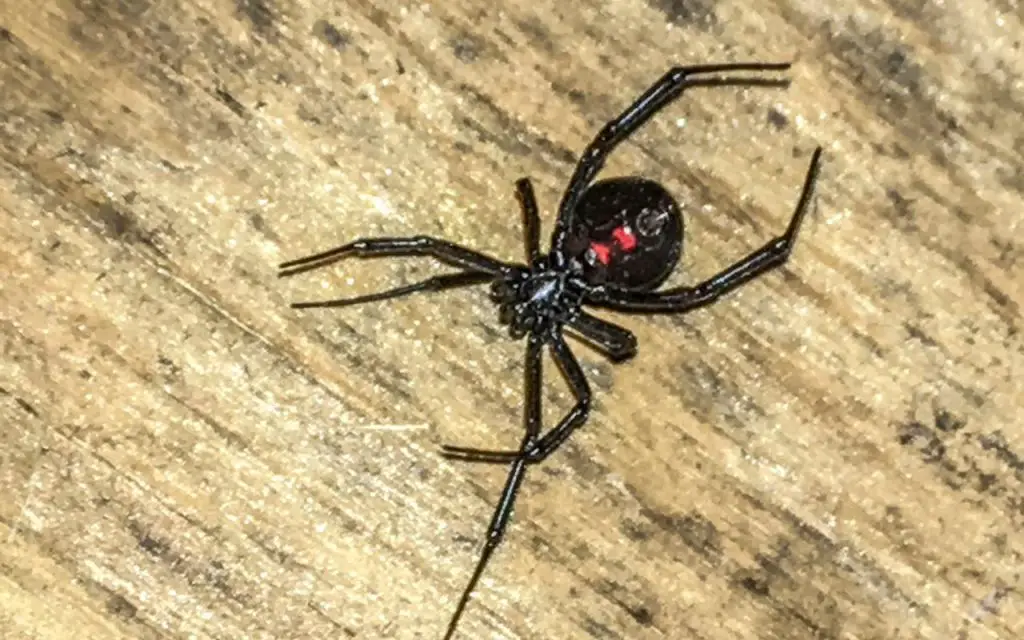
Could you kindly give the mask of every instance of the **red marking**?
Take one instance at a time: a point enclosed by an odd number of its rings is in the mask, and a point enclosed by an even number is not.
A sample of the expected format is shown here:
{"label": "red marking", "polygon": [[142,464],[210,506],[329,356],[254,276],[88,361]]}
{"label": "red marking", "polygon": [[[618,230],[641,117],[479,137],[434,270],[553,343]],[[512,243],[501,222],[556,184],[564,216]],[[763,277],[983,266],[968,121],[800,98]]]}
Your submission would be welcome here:
{"label": "red marking", "polygon": [[630,252],[635,249],[637,245],[637,241],[636,237],[631,230],[624,226],[620,226],[613,231],[612,235],[618,245],[626,252]]}
{"label": "red marking", "polygon": [[594,253],[599,262],[604,265],[608,265],[611,260],[611,248],[609,245],[596,242],[591,242],[590,248]]}

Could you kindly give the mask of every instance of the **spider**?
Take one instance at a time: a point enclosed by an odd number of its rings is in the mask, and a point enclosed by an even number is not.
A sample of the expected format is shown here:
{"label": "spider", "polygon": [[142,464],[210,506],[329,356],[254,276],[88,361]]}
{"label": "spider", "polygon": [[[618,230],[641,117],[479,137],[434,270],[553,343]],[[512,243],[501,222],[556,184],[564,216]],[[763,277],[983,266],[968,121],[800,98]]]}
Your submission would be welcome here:
{"label": "spider", "polygon": [[[730,63],[672,68],[617,118],[607,123],[585,150],[563,195],[548,252],[541,252],[538,207],[529,177],[515,184],[525,223],[526,264],[507,263],[448,241],[427,236],[363,238],[324,252],[280,264],[281,277],[321,267],[346,257],[426,255],[459,269],[454,272],[372,294],[335,300],[293,303],[292,308],[341,307],[402,297],[410,294],[490,283],[490,296],[512,339],[526,338],[524,434],[516,450],[498,451],[443,445],[441,454],[450,459],[510,465],[509,475],[491,520],[477,563],[451,618],[444,639],[450,640],[486,566],[503,538],[528,467],[549,458],[589,417],[592,393],[581,366],[566,341],[567,330],[617,363],[627,360],[637,353],[637,340],[629,330],[584,311],[585,306],[642,314],[684,313],[706,305],[787,261],[810,202],[823,149],[815,148],[796,208],[785,232],[702,283],[659,290],[680,259],[683,245],[683,216],[675,200],[659,183],[638,177],[620,177],[593,182],[609,154],[657,112],[692,87],[752,86],[786,87],[790,81],[750,73],[787,71],[792,63]],[[576,399],[575,405],[552,429],[542,433],[541,412],[542,349],[548,348]]]}

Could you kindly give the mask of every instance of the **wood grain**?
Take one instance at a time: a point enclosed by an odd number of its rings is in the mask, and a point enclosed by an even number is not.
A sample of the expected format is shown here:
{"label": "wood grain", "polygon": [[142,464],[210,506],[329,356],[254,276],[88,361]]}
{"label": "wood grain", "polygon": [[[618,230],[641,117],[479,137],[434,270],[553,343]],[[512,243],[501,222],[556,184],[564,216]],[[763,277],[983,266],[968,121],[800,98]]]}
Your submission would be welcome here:
{"label": "wood grain", "polygon": [[[531,471],[510,531],[462,625],[465,638],[876,639],[1004,639],[1024,637],[1024,391],[1022,195],[1024,191],[1024,11],[1015,0],[811,2],[612,0],[603,3],[450,1],[412,4],[375,0],[5,1],[0,9],[0,339],[0,488],[0,638],[439,638],[471,568],[505,470],[446,462],[435,453],[441,442],[507,448],[520,439],[522,344],[504,336],[482,288],[334,311],[293,311],[288,302],[365,293],[441,271],[428,260],[357,261],[288,280],[276,279],[275,264],[364,235],[431,233],[510,259],[521,257],[521,227],[512,183],[526,174],[535,180],[547,230],[577,154],[602,125],[674,63],[794,59],[791,88],[693,91],[616,153],[605,175],[642,174],[665,183],[685,207],[687,250],[678,283],[703,277],[784,229],[814,145],[827,148],[816,204],[789,265],[711,307],[683,317],[615,317],[640,337],[640,356],[618,367],[577,346],[597,395],[594,418],[550,462]],[[571,404],[564,385],[549,365],[545,401],[549,421]]]}

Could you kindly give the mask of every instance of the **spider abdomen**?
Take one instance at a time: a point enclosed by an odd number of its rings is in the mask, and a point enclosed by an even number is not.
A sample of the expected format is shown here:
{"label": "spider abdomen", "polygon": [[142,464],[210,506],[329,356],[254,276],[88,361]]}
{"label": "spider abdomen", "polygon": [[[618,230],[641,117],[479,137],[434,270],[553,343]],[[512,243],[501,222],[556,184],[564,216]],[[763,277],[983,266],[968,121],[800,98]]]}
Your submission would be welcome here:
{"label": "spider abdomen", "polygon": [[620,177],[595,182],[582,195],[576,208],[566,247],[568,255],[578,263],[588,284],[612,284],[632,290],[654,290],[666,280],[679,261],[683,244],[683,218],[677,203],[664,187],[653,181],[637,177]]}

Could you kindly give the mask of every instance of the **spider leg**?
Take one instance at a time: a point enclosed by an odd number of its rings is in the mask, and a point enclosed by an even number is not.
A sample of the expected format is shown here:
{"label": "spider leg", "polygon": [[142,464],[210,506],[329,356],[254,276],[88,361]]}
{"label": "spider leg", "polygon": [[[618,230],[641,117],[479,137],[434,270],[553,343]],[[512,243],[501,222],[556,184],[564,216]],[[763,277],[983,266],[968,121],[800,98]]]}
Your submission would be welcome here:
{"label": "spider leg", "polygon": [[487,273],[494,275],[509,267],[505,263],[475,251],[448,241],[427,236],[414,236],[412,237],[388,237],[359,239],[347,244],[316,254],[282,263],[279,267],[281,277],[288,276],[318,268],[350,256],[363,257],[414,255],[430,256],[445,263],[471,271]]}
{"label": "spider leg", "polygon": [[647,90],[618,117],[606,124],[582,154],[560,204],[552,248],[560,255],[572,225],[574,212],[579,199],[603,166],[608,155],[623,141],[630,136],[662,108],[677,98],[689,87],[752,86],[783,87],[788,86],[790,80],[782,79],[741,76],[704,78],[699,76],[711,73],[735,72],[783,71],[790,68],[791,63],[732,63],[673,68]]}
{"label": "spider leg", "polygon": [[532,266],[540,256],[540,226],[539,211],[531,181],[527,178],[523,178],[516,182],[517,193],[523,211],[526,252],[528,260],[528,264]]}
{"label": "spider leg", "polygon": [[[452,637],[471,596],[491,557],[502,540],[513,510],[514,502],[525,476],[527,461],[522,457],[513,457],[512,464],[505,486],[491,520],[482,551],[474,571],[451,618],[444,639],[448,640]],[[528,340],[525,364],[525,403],[524,412],[525,434],[520,448],[524,452],[534,444],[540,433],[541,415],[541,386],[542,363],[541,339],[532,334]]]}
{"label": "spider leg", "polygon": [[819,172],[822,149],[818,147],[814,152],[798,203],[785,233],[709,279],[695,286],[673,288],[658,292],[644,292],[619,289],[603,289],[588,293],[587,302],[601,307],[623,311],[657,313],[682,312],[710,304],[726,293],[785,263],[789,256],[810,203],[816,178]]}
{"label": "spider leg", "polygon": [[552,354],[559,365],[577,400],[576,405],[558,424],[538,440],[523,446],[517,451],[497,451],[451,446],[442,446],[442,455],[447,458],[472,462],[505,463],[512,461],[521,461],[532,464],[542,461],[561,446],[575,429],[583,425],[589,416],[591,396],[589,385],[578,361],[561,335],[556,335],[550,343]]}
{"label": "spider leg", "polygon": [[477,272],[459,272],[436,276],[420,282],[393,288],[381,292],[348,298],[320,301],[292,303],[290,307],[295,309],[341,307],[396,298],[423,291],[435,292],[465,286],[484,283],[493,280],[494,276],[490,274]]}
{"label": "spider leg", "polygon": [[615,324],[581,311],[575,320],[569,323],[570,327],[589,343],[605,353],[614,362],[620,362],[630,359],[636,354],[637,346],[636,337],[629,331]]}

